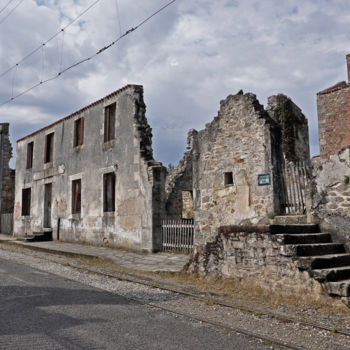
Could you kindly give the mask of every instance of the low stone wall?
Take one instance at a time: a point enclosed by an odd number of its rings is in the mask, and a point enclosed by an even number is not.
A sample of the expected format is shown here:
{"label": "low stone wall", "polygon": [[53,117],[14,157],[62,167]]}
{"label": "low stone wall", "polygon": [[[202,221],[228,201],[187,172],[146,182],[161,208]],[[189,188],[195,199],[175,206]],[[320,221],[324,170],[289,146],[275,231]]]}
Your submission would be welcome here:
{"label": "low stone wall", "polygon": [[317,157],[313,158],[312,163],[313,186],[312,193],[312,211],[313,221],[319,223],[324,232],[330,231],[336,240],[345,244],[350,250],[350,146],[348,146],[330,156],[327,160]]}
{"label": "low stone wall", "polygon": [[315,298],[322,295],[322,288],[320,284],[309,276],[308,272],[299,270],[291,257],[284,256],[280,254],[280,247],[278,243],[274,241],[273,237],[269,232],[269,226],[237,226],[241,228],[235,232],[226,232],[221,228],[214,241],[208,243],[202,247],[198,247],[197,251],[186,268],[188,272],[210,277],[227,277],[243,281],[255,281],[260,287],[272,290],[282,295],[308,294],[312,293]]}

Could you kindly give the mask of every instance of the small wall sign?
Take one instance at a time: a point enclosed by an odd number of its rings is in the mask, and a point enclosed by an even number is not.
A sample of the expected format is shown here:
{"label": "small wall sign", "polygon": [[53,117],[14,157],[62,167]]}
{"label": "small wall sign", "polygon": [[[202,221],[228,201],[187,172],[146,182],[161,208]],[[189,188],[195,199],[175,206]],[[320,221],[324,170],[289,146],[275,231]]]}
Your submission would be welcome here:
{"label": "small wall sign", "polygon": [[271,178],[269,173],[265,174],[258,174],[258,186],[272,185],[271,184]]}

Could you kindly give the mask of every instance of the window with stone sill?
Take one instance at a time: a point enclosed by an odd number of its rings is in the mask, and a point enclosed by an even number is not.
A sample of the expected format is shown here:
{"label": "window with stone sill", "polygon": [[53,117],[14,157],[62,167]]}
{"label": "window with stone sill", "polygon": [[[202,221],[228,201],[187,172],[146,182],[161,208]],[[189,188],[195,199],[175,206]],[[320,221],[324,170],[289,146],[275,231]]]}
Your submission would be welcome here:
{"label": "window with stone sill", "polygon": [[106,109],[105,110],[104,123],[104,142],[108,142],[114,139],[115,139],[115,123],[116,107],[116,103],[114,103],[104,108]]}
{"label": "window with stone sill", "polygon": [[27,156],[26,169],[32,169],[33,163],[33,158],[34,142],[31,142],[27,144]]}
{"label": "window with stone sill", "polygon": [[233,173],[231,172],[225,172],[224,175],[224,184],[225,186],[229,186],[233,185]]}
{"label": "window with stone sill", "polygon": [[83,145],[84,139],[84,117],[82,117],[74,121],[74,134],[73,147],[75,147]]}

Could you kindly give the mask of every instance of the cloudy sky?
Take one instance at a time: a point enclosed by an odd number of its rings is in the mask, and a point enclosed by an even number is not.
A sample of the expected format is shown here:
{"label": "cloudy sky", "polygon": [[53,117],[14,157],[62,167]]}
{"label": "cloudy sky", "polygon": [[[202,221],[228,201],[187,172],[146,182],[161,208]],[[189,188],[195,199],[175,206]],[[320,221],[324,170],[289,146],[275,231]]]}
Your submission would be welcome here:
{"label": "cloudy sky", "polygon": [[[0,122],[11,122],[11,139],[14,145],[17,139],[69,114],[127,84],[140,84],[144,86],[148,120],[153,130],[153,145],[155,158],[165,164],[177,164],[185,149],[187,132],[190,128],[201,129],[217,114],[220,100],[242,89],[256,94],[261,104],[266,105],[268,96],[278,93],[285,93],[302,109],[309,121],[312,155],[318,154],[318,139],[316,105],[316,92],[347,78],[345,56],[350,50],[350,7],[347,0],[178,0],[142,27],[96,58],[71,70],[57,79],[41,86],[13,101],[0,107]],[[55,75],[60,70],[96,52],[124,32],[137,24],[169,1],[167,0],[100,0],[76,22],[22,63],[0,78],[0,103],[5,101],[39,82]],[[12,0],[8,7],[0,13],[0,75],[70,22],[97,0]],[[9,0],[0,0],[0,11],[8,4]]]}

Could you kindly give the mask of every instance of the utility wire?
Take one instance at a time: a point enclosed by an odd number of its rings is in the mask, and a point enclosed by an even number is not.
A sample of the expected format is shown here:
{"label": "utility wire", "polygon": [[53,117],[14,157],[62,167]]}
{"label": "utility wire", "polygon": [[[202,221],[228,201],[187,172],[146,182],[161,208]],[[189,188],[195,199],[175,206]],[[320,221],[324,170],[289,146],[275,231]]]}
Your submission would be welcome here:
{"label": "utility wire", "polygon": [[120,40],[136,30],[145,24],[156,15],[164,10],[177,0],[172,0],[145,19],[134,27],[131,28],[117,38],[112,42],[102,48],[94,54],[75,63],[65,68],[59,72],[57,74],[39,82],[27,89],[5,101],[0,103],[0,107],[12,101],[29,92],[39,86],[48,82],[56,79],[68,71],[78,66],[83,63],[93,59],[100,54],[119,42]]}
{"label": "utility wire", "polygon": [[15,7],[11,9],[5,17],[1,20],[0,21],[0,26],[4,21],[5,23],[5,21],[17,8],[24,0],[20,0]]}
{"label": "utility wire", "polygon": [[44,46],[58,36],[59,34],[64,33],[65,30],[74,23],[87,12],[99,2],[102,0],[97,0],[94,2],[81,13],[76,17],[70,21],[67,25],[63,27],[44,42],[30,52],[21,59],[15,64],[0,74],[0,78],[4,76],[8,73],[26,60],[41,49]]}
{"label": "utility wire", "polygon": [[15,0],[9,0],[9,1],[0,11],[0,15],[11,3],[12,2]]}

